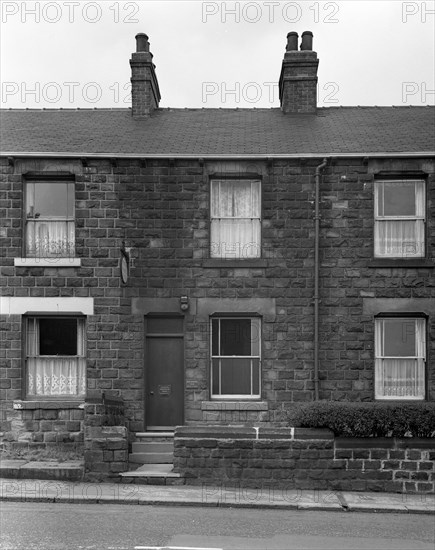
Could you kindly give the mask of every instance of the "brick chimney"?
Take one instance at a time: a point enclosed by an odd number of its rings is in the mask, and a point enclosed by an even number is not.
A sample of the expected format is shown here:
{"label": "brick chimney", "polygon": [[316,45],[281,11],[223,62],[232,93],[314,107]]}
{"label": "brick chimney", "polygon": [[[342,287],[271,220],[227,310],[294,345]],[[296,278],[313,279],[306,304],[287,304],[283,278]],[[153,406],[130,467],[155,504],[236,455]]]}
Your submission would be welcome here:
{"label": "brick chimney", "polygon": [[132,54],[130,62],[132,73],[131,81],[132,85],[132,115],[136,118],[142,118],[147,117],[151,114],[153,110],[159,108],[160,94],[157,78],[155,71],[155,66],[152,61],[153,55],[149,52],[150,46],[147,34],[140,33],[136,35],[136,52]]}
{"label": "brick chimney", "polygon": [[295,32],[290,32],[287,36],[287,44],[281,71],[279,82],[279,93],[281,109],[283,113],[300,114],[315,114],[317,106],[317,70],[319,62],[316,52],[312,51],[313,34],[309,31],[305,31],[302,35],[302,39],[300,50],[298,50],[298,34]]}

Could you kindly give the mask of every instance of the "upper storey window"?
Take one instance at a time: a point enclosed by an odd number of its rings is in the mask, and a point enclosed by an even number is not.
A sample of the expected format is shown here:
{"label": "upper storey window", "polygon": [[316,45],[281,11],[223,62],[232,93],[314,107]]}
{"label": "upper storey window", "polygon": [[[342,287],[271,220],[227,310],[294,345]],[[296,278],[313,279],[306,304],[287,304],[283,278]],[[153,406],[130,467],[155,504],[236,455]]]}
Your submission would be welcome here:
{"label": "upper storey window", "polygon": [[249,259],[261,257],[261,182],[257,180],[216,179],[211,181],[211,257],[226,259]]}
{"label": "upper storey window", "polygon": [[375,257],[382,258],[420,258],[425,256],[425,180],[380,180],[375,182]]}
{"label": "upper storey window", "polygon": [[75,257],[75,221],[74,217],[75,187],[73,181],[57,180],[52,179],[46,180],[36,180],[26,181],[25,188],[25,249],[26,257],[41,258],[56,258]]}

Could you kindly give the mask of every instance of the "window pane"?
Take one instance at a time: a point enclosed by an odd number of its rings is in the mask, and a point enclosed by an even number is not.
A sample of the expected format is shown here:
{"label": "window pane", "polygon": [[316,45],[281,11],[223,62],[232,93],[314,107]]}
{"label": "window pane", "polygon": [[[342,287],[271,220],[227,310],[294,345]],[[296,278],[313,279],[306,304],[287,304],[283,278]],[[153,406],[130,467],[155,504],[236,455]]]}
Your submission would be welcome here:
{"label": "window pane", "polygon": [[375,220],[375,256],[380,257],[415,257],[424,257],[425,251],[424,220]]}
{"label": "window pane", "polygon": [[424,388],[424,361],[421,359],[376,359],[376,398],[380,398],[401,399],[405,398],[424,399]]}
{"label": "window pane", "polygon": [[63,357],[49,358],[37,358],[28,358],[27,363],[28,374],[27,379],[27,394],[33,396],[72,396],[77,397],[86,393],[86,361],[84,358],[76,357],[67,358]]}
{"label": "window pane", "polygon": [[51,221],[44,219],[32,219],[28,218],[26,225],[26,255],[30,257],[46,258],[59,257],[74,257],[75,249],[75,225],[74,221]]}
{"label": "window pane", "polygon": [[220,319],[220,355],[226,356],[239,355],[251,355],[251,319]]}
{"label": "window pane", "polygon": [[212,395],[220,395],[219,383],[220,373],[220,364],[221,360],[219,359],[213,359],[212,362],[212,377],[211,375],[212,382],[212,386],[211,391]]}
{"label": "window pane", "polygon": [[253,395],[259,395],[260,391],[259,389],[260,385],[260,363],[259,359],[252,359],[252,372],[253,380],[252,389]]}
{"label": "window pane", "polygon": [[74,213],[74,183],[70,182],[66,183],[62,182],[29,182],[27,185],[27,207],[26,212],[28,217],[42,218],[47,217],[73,217]]}
{"label": "window pane", "polygon": [[220,220],[212,220],[211,227],[211,257],[216,257],[228,259],[240,258],[245,259],[256,258],[261,256],[260,238],[261,230],[261,224],[259,219],[224,219]]}
{"label": "window pane", "polygon": [[39,332],[40,344],[39,355],[77,355],[77,319],[53,319],[39,319]]}
{"label": "window pane", "polygon": [[251,359],[230,358],[232,359],[221,359],[221,394],[226,395],[251,395]]}
{"label": "window pane", "polygon": [[219,348],[219,320],[217,319],[212,319],[212,355],[215,356],[220,355]]}
{"label": "window pane", "polygon": [[407,356],[416,356],[416,332],[415,319],[391,319],[383,321],[384,331],[384,346],[383,355],[388,357]]}
{"label": "window pane", "polygon": [[260,324],[260,318],[253,318],[251,321],[251,354],[254,356],[260,356],[260,343],[261,339]]}
{"label": "window pane", "polygon": [[416,214],[415,193],[415,181],[392,181],[390,182],[382,182],[383,192],[383,202],[381,200],[380,207],[383,203],[383,212],[380,210],[380,215],[391,216],[413,216]]}

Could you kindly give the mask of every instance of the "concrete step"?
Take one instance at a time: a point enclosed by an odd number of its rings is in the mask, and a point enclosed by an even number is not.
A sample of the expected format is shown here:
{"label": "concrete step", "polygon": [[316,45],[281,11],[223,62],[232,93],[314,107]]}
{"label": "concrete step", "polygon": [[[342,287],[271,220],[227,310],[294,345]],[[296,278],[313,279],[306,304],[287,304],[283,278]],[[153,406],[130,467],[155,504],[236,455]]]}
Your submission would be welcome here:
{"label": "concrete step", "polygon": [[137,442],[172,442],[173,444],[174,438],[174,432],[137,432],[135,435]]}
{"label": "concrete step", "polygon": [[184,485],[185,481],[183,477],[178,473],[172,471],[173,467],[172,464],[145,464],[133,471],[125,472],[120,474],[122,484],[123,483],[129,483],[147,485]]}
{"label": "concrete step", "polygon": [[140,452],[136,453],[129,454],[129,463],[150,464],[173,464],[173,452],[161,452],[157,453],[151,452]]}
{"label": "concrete step", "polygon": [[167,442],[154,442],[153,440],[144,441],[134,442],[132,445],[132,454],[139,453],[157,453],[161,452],[168,453],[173,453],[174,447],[173,441]]}

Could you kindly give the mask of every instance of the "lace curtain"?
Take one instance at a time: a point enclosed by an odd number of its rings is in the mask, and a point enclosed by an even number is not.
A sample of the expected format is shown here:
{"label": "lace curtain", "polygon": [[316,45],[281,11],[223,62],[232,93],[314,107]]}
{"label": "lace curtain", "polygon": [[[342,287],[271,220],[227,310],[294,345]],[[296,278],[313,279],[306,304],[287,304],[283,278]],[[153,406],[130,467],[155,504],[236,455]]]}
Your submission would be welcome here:
{"label": "lace curtain", "polygon": [[255,258],[261,256],[260,241],[261,232],[260,211],[260,182],[249,180],[214,180],[211,186],[211,257],[226,258]]}
{"label": "lace curtain", "polygon": [[34,396],[77,396],[84,395],[86,391],[86,360],[84,356],[84,323],[78,319],[77,344],[77,356],[39,356],[39,328],[38,319],[28,319],[27,342],[27,394]]}
{"label": "lace curtain", "polygon": [[[424,235],[425,231],[424,219],[425,209],[425,188],[424,181],[411,181],[407,182],[377,182],[376,193],[375,245],[375,256],[380,257],[423,257],[425,253],[424,247],[425,239]],[[414,187],[414,205],[407,206],[414,206],[414,213],[410,215],[392,215],[391,210],[394,210],[394,206],[389,205],[389,216],[384,216],[386,205],[382,195],[384,186],[393,186],[395,185],[405,185]],[[398,205],[399,209],[404,206]]]}
{"label": "lace curtain", "polygon": [[75,225],[74,221],[59,220],[57,221],[41,220],[35,221],[31,220],[27,220],[26,229],[26,255],[30,257],[46,258],[57,257],[74,257],[75,251]]}
{"label": "lace curtain", "polygon": [[415,357],[384,357],[384,320],[376,319],[375,352],[375,390],[376,398],[387,398],[396,399],[405,398],[424,399],[425,393],[425,319],[414,319],[415,325]]}

